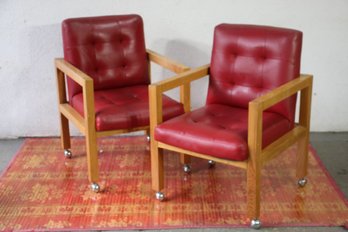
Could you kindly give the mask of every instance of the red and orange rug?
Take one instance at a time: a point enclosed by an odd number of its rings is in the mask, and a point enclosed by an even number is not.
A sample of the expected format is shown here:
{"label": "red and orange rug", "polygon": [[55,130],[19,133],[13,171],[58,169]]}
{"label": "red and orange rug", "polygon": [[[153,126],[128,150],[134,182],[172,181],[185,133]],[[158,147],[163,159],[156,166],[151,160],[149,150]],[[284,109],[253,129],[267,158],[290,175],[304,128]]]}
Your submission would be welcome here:
{"label": "red and orange rug", "polygon": [[[192,159],[192,175],[183,174],[178,155],[165,153],[166,186],[165,191],[168,201],[160,202],[154,199],[154,194],[151,188],[150,157],[145,136],[135,137],[111,137],[98,140],[99,146],[102,150],[99,159],[103,192],[98,194],[89,191],[87,176],[84,139],[75,137],[72,141],[73,159],[65,159],[60,146],[60,140],[56,138],[27,139],[18,153],[0,179],[0,230],[94,230],[182,228],[233,227],[247,227],[249,222],[246,217],[246,178],[244,170],[219,164],[210,170],[204,160]],[[347,226],[348,218],[348,203],[339,191],[313,151],[310,151],[308,185],[304,188],[297,188],[295,176],[295,146],[267,165],[262,177],[261,218],[264,226]]]}

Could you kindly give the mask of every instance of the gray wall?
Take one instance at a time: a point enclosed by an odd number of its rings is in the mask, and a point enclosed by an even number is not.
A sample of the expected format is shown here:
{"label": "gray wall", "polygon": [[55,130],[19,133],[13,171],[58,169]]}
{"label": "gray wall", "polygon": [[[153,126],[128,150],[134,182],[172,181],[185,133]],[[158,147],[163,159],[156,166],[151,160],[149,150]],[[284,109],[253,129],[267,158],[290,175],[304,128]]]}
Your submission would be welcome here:
{"label": "gray wall", "polygon": [[[312,131],[348,131],[348,125],[348,77],[348,47],[347,43],[348,33],[348,0],[294,0],[290,1],[268,0],[213,0],[106,0],[102,1],[86,0],[0,0],[0,114],[0,138],[23,136],[44,136],[59,135],[56,86],[53,59],[62,55],[60,24],[63,19],[70,17],[135,13],[140,14],[144,20],[147,47],[177,60],[189,66],[196,67],[209,62],[214,26],[222,22],[233,23],[265,24],[299,29],[304,32],[304,38],[302,58],[302,73],[314,73],[314,85],[312,115]],[[194,108],[204,103],[204,91],[207,85],[207,78],[193,84],[192,100]],[[174,74],[155,67],[153,80],[157,81]],[[178,95],[172,91],[171,96]]]}

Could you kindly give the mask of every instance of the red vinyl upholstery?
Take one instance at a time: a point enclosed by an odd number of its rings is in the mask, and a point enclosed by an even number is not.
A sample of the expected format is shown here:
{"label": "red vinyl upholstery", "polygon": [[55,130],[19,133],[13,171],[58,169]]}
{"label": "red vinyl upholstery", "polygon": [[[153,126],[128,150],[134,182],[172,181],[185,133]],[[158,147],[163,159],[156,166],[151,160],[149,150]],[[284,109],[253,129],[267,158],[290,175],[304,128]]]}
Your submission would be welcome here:
{"label": "red vinyl upholstery", "polygon": [[[248,145],[247,141],[248,125],[248,106],[249,102],[275,88],[294,79],[299,76],[302,39],[302,33],[295,30],[261,26],[243,25],[221,24],[215,28],[213,47],[211,61],[209,85],[206,106],[165,122],[155,128],[155,137],[157,141],[192,151],[222,158],[239,161],[248,159]],[[296,95],[277,104],[264,112],[263,119],[263,132],[262,147],[266,146],[293,128],[296,103]]]}
{"label": "red vinyl upholstery", "polygon": [[[216,27],[215,30],[211,61],[209,89],[208,91],[207,104],[211,104],[215,103],[229,105],[233,107],[239,107],[247,109],[250,101],[281,85],[290,81],[299,76],[300,72],[300,62],[302,43],[302,32],[290,29],[250,25],[241,25],[221,24]],[[281,114],[293,122],[296,103],[296,95],[271,108],[269,111]]]}
{"label": "red vinyl upholstery", "polygon": [[[96,131],[103,131],[116,129],[123,129],[141,127],[149,125],[149,118],[148,85],[135,85],[137,86],[132,86],[114,89],[100,90],[94,92],[95,100],[96,126]],[[164,120],[168,119],[183,113],[183,108],[181,104],[168,97],[163,94],[163,114]],[[83,97],[81,93],[74,95],[71,101],[74,108],[83,116]]]}
{"label": "red vinyl upholstery", "polygon": [[[141,127],[149,125],[148,86],[150,82],[149,73],[149,63],[146,52],[142,18],[137,15],[120,15],[116,16],[109,16],[67,19],[63,21],[62,26],[64,50],[64,59],[93,78],[94,82],[95,96],[96,130],[100,131]],[[82,87],[68,77],[68,92],[71,104],[83,117],[83,106]],[[164,117],[167,119],[183,113],[183,105],[164,95]]]}
{"label": "red vinyl upholstery", "polygon": [[[133,85],[146,85],[150,83],[149,79],[148,64],[146,57],[146,53],[142,18],[137,15],[120,15],[118,16],[105,16],[67,19],[63,21],[62,26],[64,53],[64,59],[93,78],[95,90],[102,90]],[[68,79],[68,90],[70,99],[76,94],[82,91],[80,86],[70,79]]]}
{"label": "red vinyl upholstery", "polygon": [[[241,108],[228,106],[220,104],[210,104],[198,109],[172,119],[160,125],[156,128],[155,139],[158,141],[192,151],[226,159],[241,161],[248,158],[247,130],[248,128],[248,110]],[[269,112],[265,112],[263,116],[263,145],[266,146],[274,140],[289,131],[292,127],[288,120],[281,115]]]}

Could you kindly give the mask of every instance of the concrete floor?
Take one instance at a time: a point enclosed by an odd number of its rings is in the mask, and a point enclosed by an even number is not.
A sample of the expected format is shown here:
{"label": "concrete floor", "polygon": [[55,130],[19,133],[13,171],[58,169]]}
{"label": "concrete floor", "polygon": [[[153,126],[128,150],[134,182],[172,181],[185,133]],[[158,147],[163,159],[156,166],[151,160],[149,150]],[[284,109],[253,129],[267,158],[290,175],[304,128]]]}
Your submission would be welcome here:
{"label": "concrete floor", "polygon": [[[311,143],[314,148],[335,181],[344,194],[347,199],[348,197],[348,132],[334,133],[324,132],[326,133],[311,133]],[[20,148],[24,140],[23,137],[19,139],[0,140],[0,174],[5,169],[12,158]],[[288,232],[298,232],[302,231],[309,232],[325,232],[348,231],[343,228],[339,227],[290,227],[288,228],[262,228],[262,231],[279,232],[277,231]],[[164,231],[168,232],[173,231],[196,232],[200,231],[211,232],[216,232],[239,231],[243,232],[256,231],[252,229],[180,229],[176,230],[154,230],[158,232]]]}

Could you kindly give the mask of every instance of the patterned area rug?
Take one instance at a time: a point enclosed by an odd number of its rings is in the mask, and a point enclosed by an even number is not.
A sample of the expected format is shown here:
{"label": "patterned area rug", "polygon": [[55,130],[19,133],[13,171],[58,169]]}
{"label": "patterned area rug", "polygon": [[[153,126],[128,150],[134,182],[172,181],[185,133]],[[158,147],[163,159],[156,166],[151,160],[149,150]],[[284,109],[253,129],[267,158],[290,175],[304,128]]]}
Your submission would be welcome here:
{"label": "patterned area rug", "polygon": [[[165,192],[168,199],[163,203],[154,199],[154,194],[151,189],[150,158],[147,141],[143,135],[134,137],[112,137],[100,139],[98,143],[102,150],[99,157],[100,163],[102,193],[96,194],[89,190],[87,177],[84,139],[75,137],[72,141],[73,159],[64,159],[59,139],[53,138],[27,139],[18,153],[0,179],[0,230],[89,230],[134,229],[231,227],[247,227],[249,222],[246,216],[246,176],[244,170],[220,164],[210,169],[205,161],[192,159],[192,172],[189,176],[183,173],[178,156],[171,153],[165,153],[166,177]],[[292,147],[281,156],[269,163],[263,171],[261,201],[261,219],[264,226],[347,226],[348,216],[347,202],[334,184],[313,151],[310,151],[308,185],[304,188],[297,188],[295,176],[295,147]]]}

